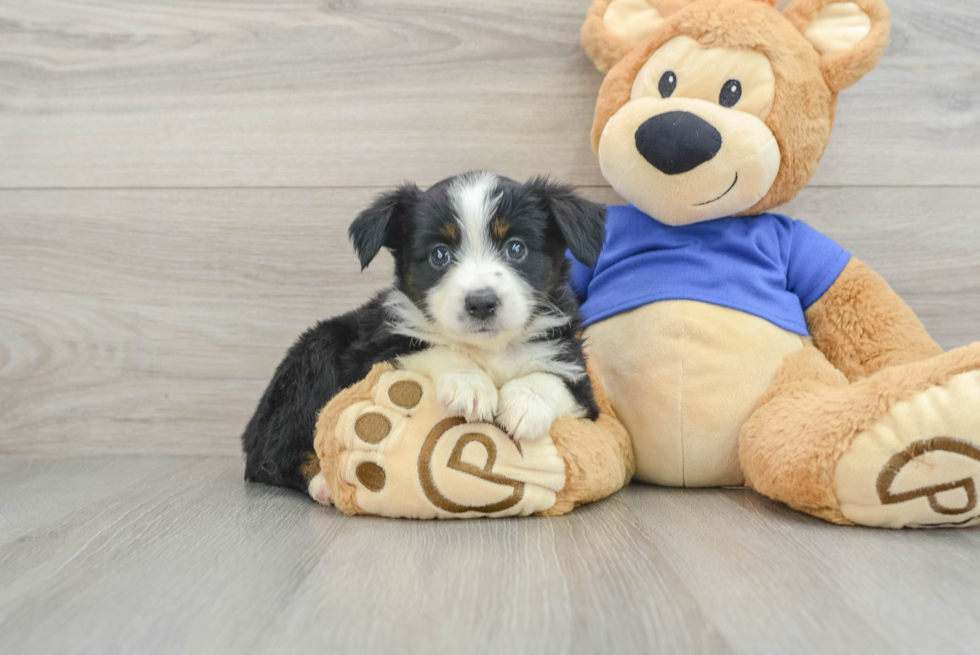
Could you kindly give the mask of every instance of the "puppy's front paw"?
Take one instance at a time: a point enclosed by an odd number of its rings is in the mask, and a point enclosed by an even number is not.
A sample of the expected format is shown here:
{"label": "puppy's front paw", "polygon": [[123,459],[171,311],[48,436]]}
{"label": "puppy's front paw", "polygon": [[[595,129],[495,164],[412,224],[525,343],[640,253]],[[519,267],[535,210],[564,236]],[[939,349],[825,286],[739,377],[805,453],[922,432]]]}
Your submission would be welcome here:
{"label": "puppy's front paw", "polygon": [[435,382],[438,400],[453,414],[463,416],[469,422],[492,422],[498,407],[498,391],[492,380],[486,374],[471,372],[461,372],[439,375]]}
{"label": "puppy's front paw", "polygon": [[[562,412],[551,397],[554,393],[553,384],[544,378],[534,375],[510,381],[500,389],[500,410],[497,416],[498,423],[516,441],[537,440],[547,435],[553,422]],[[559,381],[564,392],[564,385]]]}

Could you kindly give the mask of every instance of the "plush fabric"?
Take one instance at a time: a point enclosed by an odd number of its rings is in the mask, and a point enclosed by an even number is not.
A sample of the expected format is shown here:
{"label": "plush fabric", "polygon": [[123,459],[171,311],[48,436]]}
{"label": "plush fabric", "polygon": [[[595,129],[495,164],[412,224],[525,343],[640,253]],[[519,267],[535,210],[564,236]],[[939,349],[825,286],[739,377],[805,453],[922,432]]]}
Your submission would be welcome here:
{"label": "plush fabric", "polygon": [[470,424],[450,414],[437,400],[430,381],[419,375],[396,370],[390,364],[379,364],[361,381],[341,392],[325,407],[318,420],[314,445],[336,506],[349,515],[365,514],[406,518],[467,518],[566,513],[580,504],[602,498],[620,489],[633,476],[633,457],[629,436],[615,417],[598,381],[594,381],[601,414],[597,421],[564,417],[555,422],[550,437],[517,445],[494,424]]}
{"label": "plush fabric", "polygon": [[[852,3],[870,18],[869,33],[849,50],[845,52],[829,52],[820,57],[820,70],[830,89],[835,93],[847,88],[858,82],[865,74],[874,69],[888,45],[891,25],[890,11],[885,3],[879,0],[848,0],[847,5]],[[800,31],[805,34],[809,25],[818,18],[819,14],[836,4],[840,4],[839,0],[795,0],[783,13],[784,18]]]}
{"label": "plush fabric", "polygon": [[807,309],[806,318],[815,344],[835,367],[843,372],[852,381],[872,374],[885,367],[919,361],[941,354],[942,350],[928,334],[918,318],[881,277],[860,260],[852,259],[832,287]]}
{"label": "plush fabric", "polygon": [[[838,93],[874,68],[887,43],[891,19],[882,0],[798,0],[782,13],[760,0],[595,0],[582,30],[583,43],[600,70],[609,70],[597,100],[592,137],[603,170],[615,190],[658,221],[631,207],[610,208],[608,241],[594,271],[577,266],[574,278],[586,313],[585,350],[602,414],[597,422],[563,417],[553,425],[549,439],[515,457],[516,449],[493,425],[464,426],[420,399],[420,410],[392,407],[395,381],[417,384],[398,396],[426,398],[429,382],[380,368],[329,403],[318,422],[316,445],[322,471],[339,507],[346,512],[423,517],[561,513],[614,492],[631,479],[675,486],[747,485],[770,498],[833,523],[891,527],[967,527],[980,522],[980,342],[944,354],[909,307],[868,266],[798,222],[763,212],[792,198],[810,180],[829,141]],[[779,170],[769,177],[746,174],[748,189],[734,192],[743,211],[722,211],[728,201],[688,207],[736,170],[766,171],[775,161]],[[434,428],[449,419],[456,444],[470,435],[500,460],[447,443],[442,451],[425,446]],[[745,104],[725,99],[738,79],[742,75]],[[455,499],[453,507],[430,500],[433,485]],[[529,492],[516,499],[518,485]]]}
{"label": "plush fabric", "polygon": [[654,302],[599,322],[585,329],[587,356],[611,399],[615,413],[632,438],[637,480],[669,486],[699,487],[742,484],[743,478],[738,459],[738,440],[741,428],[759,398],[772,382],[784,356],[802,348],[803,338],[754,315],[713,304],[681,300]]}
{"label": "plush fabric", "polygon": [[594,3],[583,31],[583,42],[587,51],[603,54],[597,63],[601,71],[619,54],[620,59],[605,78],[596,107],[592,131],[593,149],[597,151],[602,131],[611,117],[628,102],[637,73],[655,51],[668,41],[678,36],[689,36],[705,47],[745,48],[762,52],[770,59],[777,81],[775,99],[766,123],[778,141],[783,158],[778,176],[766,196],[744,213],[749,215],[763,212],[792,200],[800,189],[809,182],[826,148],[836,111],[837,92],[852,85],[875,67],[889,40],[890,13],[886,5],[878,0],[861,0],[855,3],[871,17],[872,25],[868,37],[847,53],[822,57],[801,33],[832,0],[800,0],[790,5],[782,15],[768,3],[749,0],[697,0],[682,7],[671,2],[665,19],[639,47],[631,48],[607,29],[599,17],[605,12],[605,2]]}
{"label": "plush fabric", "polygon": [[959,436],[980,434],[980,371],[971,370],[958,374],[941,384],[933,384],[908,399],[892,403],[886,413],[865,430],[854,437],[834,468],[835,495],[843,518],[858,524],[888,528],[939,526],[964,527],[980,524],[980,518],[975,511],[978,507],[977,480],[980,476],[980,446],[972,439]]}
{"label": "plush fabric", "polygon": [[756,204],[770,189],[780,170],[781,157],[777,141],[763,122],[749,113],[722,108],[716,101],[675,96],[665,99],[646,97],[632,100],[615,114],[605,126],[598,152],[601,172],[622,197],[645,213],[668,225],[681,226],[725,216],[738,215]]}
{"label": "plush fabric", "polygon": [[680,227],[666,226],[630,206],[609,206],[607,222],[607,240],[594,270],[573,259],[573,288],[582,300],[583,327],[652,302],[681,299],[699,301],[731,308],[759,316],[784,329],[808,336],[804,310],[822,297],[851,258],[843,248],[804,223],[774,213],[742,218],[723,218]]}
{"label": "plush fabric", "polygon": [[[614,21],[604,21],[608,2],[594,2],[581,36],[600,70],[609,70],[596,105],[591,141],[608,180],[621,195],[641,208],[666,207],[662,232],[645,245],[640,222],[617,237],[616,213],[612,217],[609,243],[595,272],[575,269],[581,297],[592,320],[587,329],[588,353],[635,445],[638,478],[665,484],[725,483],[744,475],[745,482],[763,494],[830,521],[891,527],[965,526],[980,522],[976,485],[980,477],[980,344],[943,354],[914,314],[878,275],[856,258],[801,299],[811,339],[794,349],[781,338],[774,302],[761,312],[733,301],[757,284],[738,282],[739,293],[718,284],[718,298],[702,295],[695,299],[716,303],[712,311],[687,301],[657,299],[650,289],[661,284],[677,297],[708,265],[691,262],[687,273],[672,271],[652,283],[631,253],[650,246],[683,249],[685,231],[698,227],[696,248],[723,251],[723,237],[709,233],[719,214],[683,208],[673,197],[705,197],[716,177],[696,160],[679,167],[670,159],[673,142],[641,143],[639,126],[662,113],[688,111],[700,117],[725,140],[733,128],[718,105],[706,106],[718,66],[704,67],[704,78],[691,80],[699,61],[724,60],[756,93],[742,111],[756,112],[779,145],[779,170],[766,194],[742,213],[751,216],[790,200],[812,177],[829,139],[839,93],[874,68],[888,41],[890,14],[881,0],[797,0],[782,15],[765,3],[748,0],[695,0],[679,4],[647,0],[663,20],[644,19],[624,38],[625,13],[643,9],[636,3],[622,3]],[[776,82],[770,106],[760,111],[759,65],[740,63],[729,53],[739,49],[766,55]],[[721,164],[739,170],[764,151],[728,138],[730,152]],[[624,261],[618,295],[603,289],[603,258]],[[747,337],[743,320],[721,306],[741,309],[772,322]],[[715,432],[714,459],[687,442],[704,440],[705,426],[725,423],[729,428]],[[751,375],[779,372],[768,388],[731,372],[734,367]],[[671,72],[665,94],[659,86],[663,69]],[[684,39],[693,40],[706,54],[695,53]],[[741,247],[759,247],[750,234]],[[793,288],[792,275],[785,275],[785,292]],[[657,177],[644,161],[668,175]],[[639,155],[632,153],[634,129]]]}
{"label": "plush fabric", "polygon": [[566,464],[565,473],[565,487],[559,492],[554,506],[539,513],[543,515],[556,515],[565,513],[582,504],[599,500],[617,491],[630,481],[635,471],[635,459],[630,435],[619,420],[609,400],[602,382],[590,364],[589,373],[601,415],[595,423],[585,419],[561,418],[554,424],[550,435]]}
{"label": "plush fabric", "polygon": [[[581,32],[581,41],[587,53],[601,72],[606,73],[631,50],[663,22],[664,18],[688,5],[690,0],[596,0],[590,8]],[[636,23],[638,18],[645,33],[623,23]]]}
{"label": "plush fabric", "polygon": [[[980,369],[980,344],[975,344],[918,362],[885,368],[852,384],[811,343],[806,348],[786,358],[772,386],[763,396],[742,431],[739,454],[747,485],[792,507],[836,523],[854,523],[841,512],[835,476],[838,461],[848,452],[856,436],[880,426],[898,402],[916,403],[922,397],[947,395],[960,376],[973,374]],[[893,456],[902,452],[914,441],[945,435],[946,429],[963,422],[958,414],[975,417],[980,408],[980,392],[975,387],[968,403],[959,405],[952,421],[938,421],[927,433],[920,433],[912,422],[897,429],[898,439],[880,446],[882,466]],[[959,470],[936,470],[935,477],[953,483],[961,477]],[[980,442],[980,434],[967,432],[956,436],[975,444]],[[865,484],[876,484],[880,470],[861,471],[869,477]],[[934,512],[933,523],[944,524],[947,518]]]}
{"label": "plush fabric", "polygon": [[637,73],[631,88],[631,100],[646,97],[662,98],[661,83],[662,73],[668,70],[674,73],[675,83],[667,88],[679,98],[695,98],[714,103],[719,102],[720,92],[726,81],[737,78],[741,87],[737,103],[740,111],[764,120],[771,112],[776,82],[771,63],[764,54],[751,50],[721,47],[708,49],[703,48],[693,38],[681,35],[670,40],[650,57]]}
{"label": "plush fabric", "polygon": [[761,213],[792,200],[800,189],[808,183],[816,169],[828,143],[834,116],[836,93],[831,92],[821,72],[819,55],[796,28],[783,19],[779,12],[764,3],[744,0],[697,0],[683,10],[670,15],[649,40],[634,49],[609,72],[600,91],[592,129],[593,149],[598,151],[600,137],[609,119],[629,101],[634,79],[651,54],[668,41],[679,36],[689,36],[705,47],[747,48],[762,52],[770,59],[777,82],[772,110],[764,122],[777,140],[782,158],[778,174],[768,193],[744,213],[748,215]]}
{"label": "plush fabric", "polygon": [[334,397],[318,421],[315,447],[322,457],[328,447],[337,448],[324,474],[331,489],[344,489],[343,493],[334,495],[336,504],[347,512],[414,518],[465,518],[525,515],[554,507],[557,493],[565,487],[565,462],[549,437],[517,445],[494,424],[466,424],[462,418],[453,417],[437,399],[431,381],[416,374],[395,370],[389,365],[377,365],[365,380]]}

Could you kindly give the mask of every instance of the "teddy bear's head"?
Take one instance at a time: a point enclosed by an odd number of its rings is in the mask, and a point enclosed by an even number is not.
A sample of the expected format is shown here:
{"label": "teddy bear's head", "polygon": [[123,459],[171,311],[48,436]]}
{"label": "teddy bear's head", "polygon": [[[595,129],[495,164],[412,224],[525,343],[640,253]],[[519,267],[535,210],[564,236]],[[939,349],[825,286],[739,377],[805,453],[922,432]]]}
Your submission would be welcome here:
{"label": "teddy bear's head", "polygon": [[757,214],[791,200],[811,179],[830,139],[838,92],[851,85],[875,67],[888,41],[891,15],[882,0],[795,0],[782,14],[772,6],[775,0],[595,0],[582,31],[582,42],[599,69],[608,72],[600,91],[592,131],[592,143],[605,178],[624,199],[665,224],[682,225],[728,216]]}

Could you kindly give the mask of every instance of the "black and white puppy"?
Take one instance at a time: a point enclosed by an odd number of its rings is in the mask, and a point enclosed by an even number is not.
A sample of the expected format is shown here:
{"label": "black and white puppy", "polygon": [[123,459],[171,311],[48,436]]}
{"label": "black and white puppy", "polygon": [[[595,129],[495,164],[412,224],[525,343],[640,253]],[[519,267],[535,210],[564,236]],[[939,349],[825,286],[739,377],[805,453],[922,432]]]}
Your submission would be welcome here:
{"label": "black and white puppy", "polygon": [[317,413],[336,394],[365,376],[374,364],[385,361],[432,378],[439,399],[453,412],[472,422],[496,422],[517,441],[545,437],[554,419],[567,415],[597,418],[598,414],[577,333],[580,323],[577,300],[567,286],[569,271],[566,249],[585,264],[594,266],[605,238],[605,207],[578,197],[572,188],[537,177],[523,184],[482,170],[448,178],[424,192],[412,183],[382,195],[352,223],[349,232],[363,270],[383,247],[390,249],[395,261],[395,283],[361,308],[316,325],[301,336],[279,366],[242,437],[247,460],[244,479],[305,490],[319,502],[330,501],[312,446]]}

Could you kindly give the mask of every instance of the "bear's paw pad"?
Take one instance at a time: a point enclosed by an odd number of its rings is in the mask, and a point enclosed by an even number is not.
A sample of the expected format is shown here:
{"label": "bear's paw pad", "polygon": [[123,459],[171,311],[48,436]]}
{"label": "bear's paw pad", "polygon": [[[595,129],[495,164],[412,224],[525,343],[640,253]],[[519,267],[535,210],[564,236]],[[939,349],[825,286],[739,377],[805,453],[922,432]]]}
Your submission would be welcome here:
{"label": "bear's paw pad", "polygon": [[839,461],[835,474],[838,497],[843,515],[856,523],[884,527],[966,527],[980,524],[980,507],[977,494],[980,474],[980,370],[957,375],[944,385],[930,388],[907,400],[897,403],[874,425],[857,436]]}
{"label": "bear's paw pad", "polygon": [[353,404],[341,413],[334,434],[343,443],[340,459],[340,478],[354,487],[356,504],[366,513],[387,516],[417,518],[472,518],[486,516],[528,515],[552,507],[565,482],[564,463],[550,437],[517,446],[499,427],[488,423],[469,423],[451,414],[438,400],[430,380],[406,371],[391,371],[381,375],[371,400]]}

